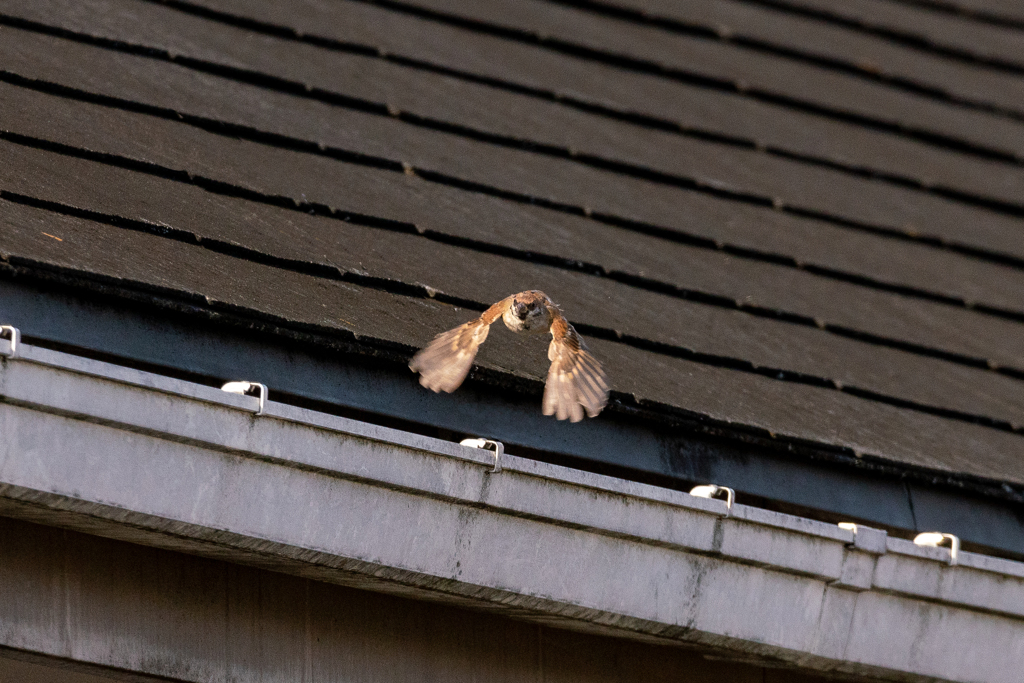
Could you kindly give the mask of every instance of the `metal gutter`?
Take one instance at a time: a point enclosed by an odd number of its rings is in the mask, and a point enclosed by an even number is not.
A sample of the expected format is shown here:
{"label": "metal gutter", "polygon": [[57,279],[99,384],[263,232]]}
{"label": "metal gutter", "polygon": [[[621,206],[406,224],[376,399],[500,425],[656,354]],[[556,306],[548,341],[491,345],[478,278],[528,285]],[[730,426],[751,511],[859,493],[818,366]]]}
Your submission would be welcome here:
{"label": "metal gutter", "polygon": [[0,341],[0,513],[136,542],[197,553],[359,587],[470,606],[632,638],[704,645],[818,669],[891,680],[1014,681],[1024,656],[1024,564],[965,552],[954,567],[945,548],[924,548],[865,527],[851,529],[742,505],[715,500],[504,454],[496,474],[494,453],[268,401],[258,417],[260,399],[22,344],[12,360],[8,338]]}

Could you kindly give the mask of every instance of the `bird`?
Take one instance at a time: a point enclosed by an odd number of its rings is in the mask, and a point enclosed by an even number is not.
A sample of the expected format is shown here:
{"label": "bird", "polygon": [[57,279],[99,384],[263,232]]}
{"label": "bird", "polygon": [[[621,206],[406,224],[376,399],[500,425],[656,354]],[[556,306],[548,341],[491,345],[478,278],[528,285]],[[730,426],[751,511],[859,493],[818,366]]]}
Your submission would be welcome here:
{"label": "bird", "polygon": [[551,363],[547,376],[542,403],[542,413],[547,416],[555,415],[558,420],[582,421],[585,412],[590,417],[596,417],[606,405],[609,391],[606,376],[601,364],[587,349],[586,345],[555,303],[540,290],[528,290],[505,298],[489,307],[482,315],[462,325],[437,335],[430,344],[415,354],[409,365],[411,370],[420,374],[420,384],[435,392],[452,392],[460,386],[468,374],[479,347],[487,338],[491,325],[501,318],[507,328],[517,333],[535,335],[550,332],[552,337],[548,350],[548,357]]}

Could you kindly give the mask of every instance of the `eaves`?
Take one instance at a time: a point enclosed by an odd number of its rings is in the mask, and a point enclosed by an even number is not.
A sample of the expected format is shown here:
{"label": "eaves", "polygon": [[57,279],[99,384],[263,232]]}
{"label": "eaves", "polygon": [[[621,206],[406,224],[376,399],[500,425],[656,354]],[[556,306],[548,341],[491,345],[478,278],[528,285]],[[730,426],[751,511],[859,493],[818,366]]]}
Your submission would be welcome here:
{"label": "eaves", "polygon": [[190,300],[62,274],[18,269],[13,279],[0,278],[0,322],[17,324],[34,343],[205,383],[241,376],[265,383],[290,403],[430,435],[484,435],[513,445],[520,454],[558,464],[677,489],[708,482],[734,487],[741,500],[830,521],[849,519],[906,533],[938,529],[959,535],[971,548],[1018,558],[1024,545],[1024,528],[1019,515],[1020,493],[1015,488],[950,472],[921,471],[892,460],[880,461],[827,444],[795,440],[740,424],[715,423],[700,415],[672,414],[627,395],[614,394],[611,407],[600,418],[571,426],[540,415],[540,384],[509,373],[479,367],[456,394],[435,395],[420,389],[404,365],[412,351],[364,338],[333,337],[240,312],[201,298]]}
{"label": "eaves", "polygon": [[491,452],[272,402],[260,416],[255,398],[23,344],[0,368],[0,497],[4,514],[141,543],[206,555],[333,582],[474,607],[630,638],[712,647],[810,668],[890,680],[1012,681],[1018,673],[1006,663],[1024,660],[1024,564],[963,552],[953,567],[946,549],[921,548],[870,529],[852,531],[809,519],[694,497],[684,493],[506,455],[496,473]]}

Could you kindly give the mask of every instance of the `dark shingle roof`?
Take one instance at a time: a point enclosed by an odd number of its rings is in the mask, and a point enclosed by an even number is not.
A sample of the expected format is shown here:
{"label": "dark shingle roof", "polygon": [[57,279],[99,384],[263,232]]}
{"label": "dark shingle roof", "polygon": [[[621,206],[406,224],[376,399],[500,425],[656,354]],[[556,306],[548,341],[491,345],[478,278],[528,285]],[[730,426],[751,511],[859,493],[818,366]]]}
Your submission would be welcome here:
{"label": "dark shingle roof", "polygon": [[[609,369],[617,399],[927,470],[1024,485],[1024,239],[1024,81],[1015,65],[1020,29],[893,0],[827,3],[822,0],[757,0],[687,4],[652,0],[370,1],[299,2],[91,0],[0,4],[0,249],[12,268],[52,270],[190,301],[405,353],[513,290],[539,287],[557,300]],[[544,373],[542,352],[520,356],[521,343],[496,334],[479,359],[484,366],[539,382]]]}

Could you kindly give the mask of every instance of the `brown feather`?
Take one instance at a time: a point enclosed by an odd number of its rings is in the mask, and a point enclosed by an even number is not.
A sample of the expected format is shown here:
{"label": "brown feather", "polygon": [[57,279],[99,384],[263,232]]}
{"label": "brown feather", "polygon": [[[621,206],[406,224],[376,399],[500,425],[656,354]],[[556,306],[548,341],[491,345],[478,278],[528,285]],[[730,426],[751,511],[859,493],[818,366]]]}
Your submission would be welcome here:
{"label": "brown feather", "polygon": [[462,384],[470,370],[480,345],[486,340],[492,323],[500,317],[513,299],[509,297],[493,305],[479,317],[460,326],[436,336],[430,344],[415,355],[408,366],[412,371],[420,373],[420,382],[423,386],[436,392],[452,392]]}
{"label": "brown feather", "polygon": [[583,419],[585,410],[587,415],[594,418],[607,404],[608,389],[603,370],[600,364],[588,351],[575,330],[555,307],[551,327],[552,338],[548,354],[551,364],[546,383],[542,408],[544,415],[554,415],[559,419],[570,419],[573,423]]}
{"label": "brown feather", "polygon": [[[582,421],[585,414],[591,417],[598,415],[607,403],[609,391],[603,368],[594,356],[590,354],[582,340],[557,307],[542,291],[530,290],[507,298],[493,305],[478,318],[439,335],[425,348],[416,354],[410,364],[410,369],[421,374],[420,383],[431,390],[450,392],[459,387],[469,373],[479,347],[487,338],[490,325],[502,317],[511,330],[522,333],[550,331],[552,338],[547,354],[551,363],[547,376],[542,403],[543,415],[553,415],[560,420]],[[530,313],[524,313],[528,305]]]}

